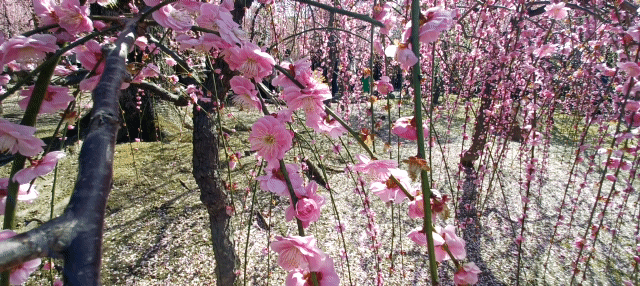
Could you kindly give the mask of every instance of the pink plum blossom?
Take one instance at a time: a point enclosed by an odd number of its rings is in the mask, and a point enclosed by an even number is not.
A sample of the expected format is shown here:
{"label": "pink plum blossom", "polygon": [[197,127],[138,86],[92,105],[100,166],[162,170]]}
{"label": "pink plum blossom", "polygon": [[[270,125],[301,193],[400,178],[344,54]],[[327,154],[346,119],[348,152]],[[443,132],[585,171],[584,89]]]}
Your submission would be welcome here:
{"label": "pink plum blossom", "polygon": [[[434,243],[434,254],[437,262],[441,262],[447,260],[449,257],[446,251],[442,247],[445,243],[445,241],[438,233],[432,232]],[[427,238],[424,231],[423,232],[422,227],[418,227],[420,228],[413,229],[408,235],[409,238],[417,244],[423,246],[427,246]]]}
{"label": "pink plum blossom", "polygon": [[[453,23],[453,16],[451,12],[439,6],[428,9],[420,15],[419,42],[426,44],[436,41],[442,32],[450,29]],[[403,42],[408,42],[411,35],[411,22],[408,22],[405,26],[403,37]]]}
{"label": "pink plum blossom", "polygon": [[166,64],[172,67],[177,65],[177,62],[172,58],[170,57],[165,59]]}
{"label": "pink plum blossom", "polygon": [[255,88],[255,85],[248,79],[244,77],[240,76],[234,76],[230,81],[231,88],[235,94],[233,98],[234,103],[246,108],[254,108],[258,110],[262,110],[261,102],[257,96],[258,92]]}
{"label": "pink plum blossom", "polygon": [[160,73],[160,71],[159,67],[158,67],[152,63],[148,63],[147,65],[142,68],[132,81],[133,82],[140,82],[145,79],[147,78],[151,78],[158,77]]}
{"label": "pink plum blossom", "polygon": [[200,8],[203,3],[199,1],[195,0],[183,0],[177,2],[174,7],[177,9],[185,10],[190,13],[196,13],[200,12]]}
{"label": "pink plum blossom", "polygon": [[51,172],[55,167],[59,159],[65,157],[64,152],[60,151],[54,151],[46,154],[42,159],[38,160],[31,160],[31,166],[28,167],[19,171],[14,175],[13,180],[21,184],[25,184],[38,177],[43,176]]}
{"label": "pink plum blossom", "polygon": [[317,132],[327,134],[330,138],[336,139],[348,131],[336,120],[327,115],[323,116],[315,113],[307,113],[307,118],[306,123]]}
{"label": "pink plum blossom", "polygon": [[3,152],[8,151],[13,154],[19,153],[27,157],[32,157],[43,151],[42,146],[46,145],[41,139],[34,137],[36,128],[12,123],[0,117],[0,151]]}
{"label": "pink plum blossom", "polygon": [[[311,62],[309,58],[305,56],[305,58],[300,59],[294,63],[286,62],[286,61],[281,63],[281,66],[287,70],[296,80],[302,84],[307,87],[313,87],[319,83],[312,77]],[[281,73],[272,80],[272,84],[275,86],[282,87],[283,89],[292,88],[300,88],[284,74]]]}
{"label": "pink plum blossom", "polygon": [[[397,119],[393,125],[392,133],[402,138],[410,140],[417,140],[417,132],[416,127],[417,129],[415,117],[402,117]],[[429,133],[426,123],[423,123],[423,133],[425,136]]]}
{"label": "pink plum blossom", "polygon": [[394,88],[393,86],[390,82],[390,78],[387,76],[382,76],[381,79],[375,82],[375,87],[378,92],[382,95],[386,95],[395,89]]}
{"label": "pink plum blossom", "polygon": [[385,56],[384,49],[381,42],[379,40],[375,40],[374,43],[374,47],[373,47],[376,54],[380,55],[381,56]]}
{"label": "pink plum blossom", "polygon": [[263,78],[271,74],[275,61],[271,55],[261,51],[259,47],[247,41],[242,47],[233,47],[224,51],[225,59],[231,69],[241,72],[246,77],[260,82]]}
{"label": "pink plum blossom", "polygon": [[230,45],[241,44],[242,40],[238,37],[236,33],[239,33],[240,29],[239,25],[233,21],[233,17],[227,9],[215,4],[205,3],[200,6],[200,16],[196,19],[196,23],[201,27],[215,31],[217,31],[220,35],[220,39]]}
{"label": "pink plum blossom", "polygon": [[204,34],[200,37],[201,43],[199,49],[204,51],[208,51],[212,49],[218,50],[222,50],[227,49],[232,47],[233,45],[228,43],[228,41],[224,40],[224,38],[214,34],[206,33],[208,34]]}
{"label": "pink plum blossom", "polygon": [[474,262],[468,262],[463,265],[454,275],[454,281],[455,285],[475,285],[478,281],[478,275],[482,271],[476,266]]}
{"label": "pink plum blossom", "polygon": [[301,108],[308,114],[307,115],[311,114],[323,117],[325,114],[323,101],[331,98],[331,93],[327,85],[320,83],[315,85],[301,90],[298,86],[291,86],[283,90],[283,99],[291,109],[295,110]]}
{"label": "pink plum blossom", "polygon": [[227,10],[228,11],[232,11],[234,8],[234,1],[232,0],[223,0],[221,4],[221,8],[223,8]]}
{"label": "pink plum blossom", "polygon": [[282,123],[272,116],[266,116],[259,119],[253,124],[251,132],[249,136],[249,140],[251,144],[251,150],[256,150],[258,155],[264,158],[266,161],[271,163],[284,158],[285,152],[289,150],[292,146],[293,135],[285,127]]}
{"label": "pink plum blossom", "polygon": [[[446,216],[448,211],[447,202],[451,199],[446,195],[440,196],[438,190],[432,189],[432,197],[430,200],[431,209],[432,213],[432,219],[435,224],[436,215]],[[410,218],[414,218],[415,219],[424,217],[423,196],[421,193],[416,198],[410,202],[408,207],[409,211],[408,213]]]}
{"label": "pink plum blossom", "polygon": [[11,76],[7,74],[3,74],[5,75],[0,75],[0,85],[5,86],[8,84],[11,79]]}
{"label": "pink plum blossom", "polygon": [[53,0],[34,0],[33,3],[35,13],[38,17],[40,21],[41,25],[50,25],[58,23],[58,18],[55,14],[54,6],[56,6]]}
{"label": "pink plum blossom", "polygon": [[[191,29],[194,23],[192,18],[188,11],[180,9],[176,9],[175,5],[169,4],[154,12],[153,12],[152,16],[155,21],[163,27],[172,29],[177,32],[185,32]],[[155,6],[157,3],[154,4],[155,1],[145,0],[145,3],[150,6]]]}
{"label": "pink plum blossom", "polygon": [[555,53],[558,45],[554,44],[547,44],[540,46],[541,47],[535,49],[533,54],[538,57],[540,57],[540,58],[549,56]]}
{"label": "pink plum blossom", "polygon": [[638,63],[632,62],[628,62],[620,63],[620,61],[617,65],[619,68],[626,72],[628,76],[633,77],[640,75],[640,67]]}
{"label": "pink plum blossom", "polygon": [[299,236],[290,236],[284,237],[280,236],[276,236],[274,241],[270,245],[271,249],[279,254],[278,261],[278,265],[288,271],[296,269],[300,269],[313,272],[320,271],[323,267],[325,262],[326,256],[321,250],[316,247],[316,239],[312,236],[307,236],[303,237]]}
{"label": "pink plum blossom", "polygon": [[[400,203],[407,198],[406,194],[404,193],[393,179],[390,177],[385,180],[376,181],[372,182],[369,188],[373,193],[380,197],[383,202],[389,202]],[[403,170],[399,169],[389,169],[390,174],[404,187],[404,189],[411,193],[411,192],[415,191],[410,185],[410,179],[407,172]]]}
{"label": "pink plum blossom", "polygon": [[55,52],[58,48],[56,44],[56,37],[48,34],[36,34],[28,37],[20,36],[16,36],[3,43],[0,47],[0,54],[4,54],[2,60],[0,63],[2,65],[6,64],[15,60],[18,64],[31,64],[38,63],[45,58],[47,53]]}
{"label": "pink plum blossom", "polygon": [[59,25],[66,30],[69,34],[73,35],[90,32],[93,30],[93,22],[88,18],[89,10],[89,6],[80,6],[79,0],[63,0],[60,5],[54,7],[55,14],[58,18]]}
{"label": "pink plum blossom", "polygon": [[313,286],[314,284],[313,280],[311,273],[315,273],[317,282],[319,286],[338,286],[340,283],[340,279],[336,272],[333,259],[329,257],[326,257],[318,271],[310,272],[300,269],[296,269],[292,271],[288,274],[286,279],[285,286]]}
{"label": "pink plum blossom", "polygon": [[[18,201],[22,201],[30,203],[39,196],[38,192],[34,189],[36,188],[30,184],[23,184],[19,186],[17,198]],[[6,198],[8,194],[9,178],[0,178],[0,215],[4,215],[5,211],[6,203]]]}
{"label": "pink plum blossom", "polygon": [[361,162],[357,164],[352,167],[354,171],[366,173],[377,179],[388,178],[391,173],[390,170],[398,167],[397,162],[393,160],[385,160],[371,159],[361,154],[357,154],[355,157]]}
{"label": "pink plum blossom", "polygon": [[376,5],[373,8],[372,18],[379,21],[382,21],[386,16],[390,7],[386,2],[384,6]]}
{"label": "pink plum blossom", "polygon": [[569,8],[565,7],[565,2],[559,2],[559,3],[547,5],[545,8],[546,13],[549,17],[553,19],[560,20],[564,19],[568,14]]}
{"label": "pink plum blossom", "polygon": [[[74,97],[69,95],[69,91],[68,87],[52,86],[51,85],[47,87],[47,91],[40,107],[39,114],[43,114],[52,113],[62,110],[66,109],[69,103],[75,100]],[[25,90],[21,91],[21,96],[26,97],[18,102],[21,109],[26,110],[29,101],[34,90],[34,86],[31,86]]]}
{"label": "pink plum blossom", "polygon": [[420,195],[416,196],[415,199],[410,202],[409,203],[408,210],[409,217],[415,219],[424,217],[424,213],[423,196],[421,193]]}
{"label": "pink plum blossom", "polygon": [[455,227],[452,225],[448,225],[444,228],[436,227],[436,231],[443,237],[448,248],[452,255],[458,260],[462,260],[466,258],[465,241],[461,238],[456,235],[455,231]]}
{"label": "pink plum blossom", "polygon": [[[38,267],[41,263],[41,258],[31,260],[27,261],[20,265],[16,267],[11,268],[10,272],[9,283],[12,285],[21,285],[26,282],[30,274],[34,272]],[[5,240],[17,235],[13,230],[2,230],[0,233],[0,241]]]}
{"label": "pink plum blossom", "polygon": [[324,205],[325,201],[324,197],[317,195],[317,185],[313,180],[301,191],[296,192],[298,200],[294,209],[293,203],[289,205],[285,212],[285,217],[288,222],[295,217],[301,221],[304,228],[306,228],[313,222],[317,221],[320,216],[320,208]]}
{"label": "pink plum blossom", "polygon": [[418,62],[418,59],[411,49],[411,44],[399,44],[397,45],[390,45],[385,49],[385,53],[388,57],[392,57],[398,62],[399,62],[403,70],[407,70],[413,66]]}
{"label": "pink plum blossom", "polygon": [[[268,170],[266,175],[257,177],[256,180],[260,182],[260,189],[267,191],[272,192],[277,195],[286,197],[290,196],[290,195],[283,172],[281,172],[279,166],[276,166]],[[290,181],[294,190],[301,189],[303,188],[303,180],[300,173],[300,166],[293,164],[285,164],[286,169],[289,176]]]}

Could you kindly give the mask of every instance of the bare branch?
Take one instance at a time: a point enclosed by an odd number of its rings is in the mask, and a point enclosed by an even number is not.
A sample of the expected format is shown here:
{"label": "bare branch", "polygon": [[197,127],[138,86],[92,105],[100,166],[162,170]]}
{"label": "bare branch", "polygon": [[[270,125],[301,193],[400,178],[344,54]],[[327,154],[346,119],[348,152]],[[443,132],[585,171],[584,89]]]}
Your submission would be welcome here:
{"label": "bare branch", "polygon": [[313,6],[329,11],[344,15],[370,23],[376,26],[380,27],[384,27],[383,23],[377,20],[373,19],[366,15],[361,14],[338,8],[324,4],[309,0],[295,0],[295,1]]}
{"label": "bare branch", "polygon": [[162,99],[173,103],[177,106],[187,106],[189,103],[188,99],[185,97],[173,94],[165,89],[153,83],[147,82],[131,82],[129,86],[134,87],[148,91],[156,95]]}

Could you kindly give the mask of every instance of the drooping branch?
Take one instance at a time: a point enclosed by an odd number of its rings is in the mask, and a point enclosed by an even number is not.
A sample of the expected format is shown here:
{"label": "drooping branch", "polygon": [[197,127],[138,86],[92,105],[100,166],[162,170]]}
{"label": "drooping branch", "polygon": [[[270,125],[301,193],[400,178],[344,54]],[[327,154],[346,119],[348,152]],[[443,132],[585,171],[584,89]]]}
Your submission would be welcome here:
{"label": "drooping branch", "polygon": [[360,20],[367,22],[379,27],[384,27],[383,23],[370,17],[369,16],[353,12],[335,7],[317,2],[309,0],[296,0],[294,1],[313,6],[318,7],[318,8],[344,15]]}
{"label": "drooping branch", "polygon": [[[370,41],[369,39],[357,34],[347,30],[339,28],[329,27],[320,27],[318,28],[312,28],[293,34],[286,37],[280,40],[279,43],[284,43],[286,41],[293,38],[306,33],[319,30],[338,31],[346,33],[352,35],[361,39],[367,42],[371,42]],[[278,44],[278,43],[275,43],[270,46],[269,46],[268,50],[272,49],[272,48]]]}
{"label": "drooping branch", "polygon": [[115,47],[107,57],[104,72],[100,81],[93,93],[94,107],[89,132],[84,142],[79,158],[79,171],[73,194],[63,215],[35,229],[0,242],[0,270],[6,270],[22,262],[38,257],[63,257],[65,266],[63,274],[65,285],[99,285],[104,217],[107,200],[112,185],[113,163],[116,135],[120,125],[118,102],[118,95],[126,72],[125,63],[127,54],[137,35],[137,19],[132,19],[118,38]]}
{"label": "drooping branch", "polygon": [[132,82],[129,86],[145,90],[154,94],[163,100],[174,103],[177,106],[187,106],[189,103],[188,98],[174,94],[159,86],[153,83],[147,82]]}

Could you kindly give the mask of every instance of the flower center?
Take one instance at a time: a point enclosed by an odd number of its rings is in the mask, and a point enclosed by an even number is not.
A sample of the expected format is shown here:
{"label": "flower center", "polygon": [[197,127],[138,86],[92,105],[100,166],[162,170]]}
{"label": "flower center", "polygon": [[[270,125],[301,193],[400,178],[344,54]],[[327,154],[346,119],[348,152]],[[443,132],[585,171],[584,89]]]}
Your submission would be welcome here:
{"label": "flower center", "polygon": [[285,178],[283,172],[279,169],[275,171],[273,171],[273,176],[279,180],[284,181],[285,181]]}
{"label": "flower center", "polygon": [[392,178],[389,178],[385,183],[385,184],[388,189],[392,189],[397,187],[397,185]]}
{"label": "flower center", "polygon": [[435,13],[434,12],[429,12],[425,17],[422,13],[421,15],[420,13],[419,26],[421,26],[430,21],[435,17]]}
{"label": "flower center", "polygon": [[8,134],[4,133],[0,133],[0,152],[4,152],[11,149],[16,143],[17,145],[17,140],[13,137]]}
{"label": "flower center", "polygon": [[306,280],[309,285],[314,285],[312,278],[313,277],[312,274],[315,273],[316,275],[317,282],[319,282],[322,280],[322,276],[323,276],[321,272],[311,272],[304,275],[305,282]]}
{"label": "flower center", "polygon": [[256,60],[252,58],[248,58],[242,67],[242,71],[251,77],[252,76],[256,76],[258,75],[258,71],[259,69],[258,64]]}
{"label": "flower center", "polygon": [[265,136],[263,140],[266,144],[273,145],[275,143],[275,139],[274,135],[270,134],[266,136]]}

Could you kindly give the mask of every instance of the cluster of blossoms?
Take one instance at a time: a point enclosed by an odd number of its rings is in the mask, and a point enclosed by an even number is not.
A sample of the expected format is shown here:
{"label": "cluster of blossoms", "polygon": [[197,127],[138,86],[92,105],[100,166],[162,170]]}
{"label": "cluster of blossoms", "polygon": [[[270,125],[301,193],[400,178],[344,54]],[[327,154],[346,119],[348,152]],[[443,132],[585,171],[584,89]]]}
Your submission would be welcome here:
{"label": "cluster of blossoms", "polygon": [[[411,186],[411,180],[406,171],[397,168],[397,162],[390,160],[384,160],[370,159],[363,155],[358,155],[359,164],[352,166],[353,170],[366,175],[371,180],[369,189],[375,194],[379,196],[382,201],[400,204],[408,198],[406,192],[414,198],[409,203],[409,217],[416,219],[424,219],[423,194],[416,188]],[[465,241],[456,235],[455,227],[449,224],[445,227],[436,226],[432,236],[434,241],[436,262],[442,262],[453,258],[458,269],[453,279],[456,285],[476,284],[480,270],[472,261],[461,265],[458,261],[466,259]],[[432,220],[434,224],[438,215],[446,219],[448,215],[447,196],[440,196],[437,190],[432,190],[430,201],[432,212]],[[427,246],[427,239],[425,231],[421,226],[409,232],[408,237],[417,244],[423,246]],[[400,184],[405,190],[400,189]]]}
{"label": "cluster of blossoms", "polygon": [[[420,14],[419,43],[428,44],[437,40],[441,33],[450,29],[453,24],[453,19],[455,16],[455,11],[449,11],[440,6],[431,8]],[[401,66],[403,70],[407,70],[418,62],[418,59],[412,50],[411,39],[412,27],[410,21],[405,26],[403,33],[402,41],[394,45],[389,45],[385,50],[386,55],[395,59]],[[382,10],[389,10],[388,5]],[[391,14],[392,13],[385,12],[386,15]],[[381,20],[387,20],[384,16]]]}
{"label": "cluster of blossoms", "polygon": [[[383,201],[400,204],[411,197],[408,207],[409,218],[417,219],[424,219],[424,198],[419,188],[412,185],[422,170],[428,170],[425,160],[415,157],[411,157],[405,161],[409,166],[409,172],[399,169],[397,162],[390,160],[380,160],[362,155],[356,155],[359,163],[351,167],[352,170],[360,173],[370,180],[369,189]],[[442,228],[436,224],[436,217],[448,218],[447,195],[441,196],[437,190],[433,190],[429,199],[432,212],[432,222],[435,230],[431,235],[434,241],[435,258],[438,263],[448,260],[453,260],[457,270],[454,276],[454,284],[459,285],[471,285],[477,283],[480,270],[473,262],[461,263],[466,257],[465,241],[456,235],[456,229],[452,224]],[[446,10],[442,7],[433,7],[420,14],[420,43],[427,44],[436,41],[441,33],[451,28],[456,12]],[[411,50],[411,22],[405,25],[401,43],[388,46],[385,51],[386,55],[395,59],[403,69],[407,70],[419,60]],[[400,117],[393,125],[391,132],[401,138],[409,140],[418,140],[417,128],[422,128],[425,136],[430,132],[425,122],[422,127],[418,127],[414,117]],[[388,5],[374,7],[373,17],[387,25],[395,22]],[[418,245],[427,247],[427,233],[421,226],[409,232],[408,237]],[[393,90],[389,77],[383,76],[379,81],[375,82],[375,88],[384,96]],[[376,41],[375,45],[378,52],[383,51],[380,43]],[[388,33],[387,26],[380,31],[381,35]]]}
{"label": "cluster of blossoms", "polygon": [[328,256],[316,247],[316,240],[311,236],[302,237],[298,236],[291,236],[285,237],[277,236],[275,241],[271,243],[271,249],[279,254],[278,261],[278,265],[290,272],[287,276],[285,286],[308,286],[315,285],[313,281],[314,276],[319,286],[335,286],[339,285],[340,281],[335,269],[333,259]]}

